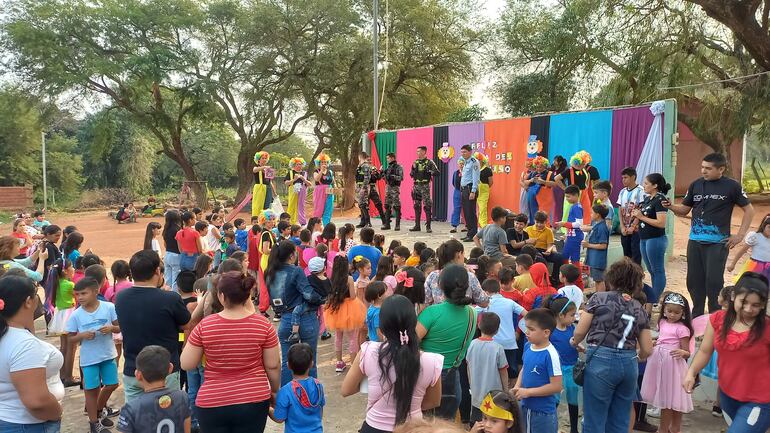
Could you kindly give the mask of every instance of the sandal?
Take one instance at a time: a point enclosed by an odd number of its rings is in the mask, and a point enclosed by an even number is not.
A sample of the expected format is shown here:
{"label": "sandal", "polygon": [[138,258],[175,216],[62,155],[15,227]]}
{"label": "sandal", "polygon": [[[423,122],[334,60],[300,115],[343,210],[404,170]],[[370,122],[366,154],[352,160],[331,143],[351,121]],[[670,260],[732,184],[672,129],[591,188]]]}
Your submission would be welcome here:
{"label": "sandal", "polygon": [[63,380],[62,382],[65,388],[77,386],[81,386],[81,382],[79,379],[74,378],[67,380]]}

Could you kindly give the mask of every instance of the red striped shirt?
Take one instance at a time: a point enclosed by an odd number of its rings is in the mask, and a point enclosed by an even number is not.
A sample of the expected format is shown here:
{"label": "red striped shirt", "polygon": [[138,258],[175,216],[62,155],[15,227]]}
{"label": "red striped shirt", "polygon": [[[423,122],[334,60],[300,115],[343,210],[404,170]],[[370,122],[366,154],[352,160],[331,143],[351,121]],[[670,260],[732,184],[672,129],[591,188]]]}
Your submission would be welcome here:
{"label": "red striped shirt", "polygon": [[204,382],[199,391],[195,404],[199,407],[206,408],[260,402],[270,399],[271,394],[270,385],[263,364],[263,350],[275,347],[279,344],[276,331],[265,317],[257,314],[238,320],[226,319],[216,313],[203,319],[194,329],[189,337],[188,343],[203,348],[205,356]]}

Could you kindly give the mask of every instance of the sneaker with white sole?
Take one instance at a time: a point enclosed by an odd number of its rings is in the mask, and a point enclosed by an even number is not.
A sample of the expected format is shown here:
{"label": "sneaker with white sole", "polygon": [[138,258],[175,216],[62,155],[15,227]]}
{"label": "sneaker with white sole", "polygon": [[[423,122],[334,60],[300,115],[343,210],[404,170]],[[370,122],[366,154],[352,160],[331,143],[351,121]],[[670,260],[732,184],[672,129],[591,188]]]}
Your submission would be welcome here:
{"label": "sneaker with white sole", "polygon": [[120,409],[115,409],[109,406],[106,406],[102,411],[101,416],[103,417],[107,417],[112,418],[118,416],[120,413]]}
{"label": "sneaker with white sole", "polygon": [[344,371],[346,367],[346,365],[344,361],[339,361],[336,363],[335,372],[340,373]]}
{"label": "sneaker with white sole", "polygon": [[660,408],[658,408],[653,406],[649,408],[648,408],[647,412],[646,412],[648,416],[655,418],[660,418]]}
{"label": "sneaker with white sole", "polygon": [[90,433],[112,433],[112,431],[108,428],[104,426],[101,423],[98,422],[94,423],[89,423]]}

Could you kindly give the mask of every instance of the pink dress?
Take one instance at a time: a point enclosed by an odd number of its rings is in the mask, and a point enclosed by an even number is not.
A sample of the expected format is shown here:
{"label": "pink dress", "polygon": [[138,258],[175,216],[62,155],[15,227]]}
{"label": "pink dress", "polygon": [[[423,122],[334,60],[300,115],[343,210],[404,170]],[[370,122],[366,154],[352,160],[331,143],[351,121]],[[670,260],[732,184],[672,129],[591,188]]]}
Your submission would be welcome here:
{"label": "pink dress", "polygon": [[659,327],[659,335],[652,356],[648,359],[641,390],[641,395],[644,402],[651,404],[662,409],[671,409],[679,412],[688,413],[694,410],[691,395],[685,392],[682,385],[682,381],[688,369],[687,361],[683,359],[676,359],[672,357],[671,352],[680,348],[680,339],[692,336],[689,329],[681,323],[671,323],[666,320],[661,320]]}
{"label": "pink dress", "polygon": [[[381,371],[378,364],[379,348],[385,343],[371,342],[366,342],[361,345],[361,361],[360,368],[362,372],[368,378],[368,400],[366,414],[366,422],[369,426],[379,430],[390,431],[394,430],[396,413],[395,402],[391,390],[387,389],[387,395],[383,395],[383,390],[381,386]],[[422,419],[421,405],[427,389],[441,380],[441,374],[443,363],[443,355],[421,352],[420,357],[420,371],[412,398],[410,414],[407,420],[412,419]],[[391,368],[390,375],[391,380],[395,383],[395,372]]]}

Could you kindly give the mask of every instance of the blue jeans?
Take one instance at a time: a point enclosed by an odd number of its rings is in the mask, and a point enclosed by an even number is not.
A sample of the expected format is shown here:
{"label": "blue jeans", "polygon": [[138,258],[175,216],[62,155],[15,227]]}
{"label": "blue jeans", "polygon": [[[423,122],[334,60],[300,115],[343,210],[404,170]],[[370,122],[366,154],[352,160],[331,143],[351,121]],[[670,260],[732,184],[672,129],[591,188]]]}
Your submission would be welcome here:
{"label": "blue jeans", "polygon": [[524,433],[558,433],[558,417],[556,412],[548,413],[527,409],[526,407],[522,407],[522,415],[523,419]]}
{"label": "blue jeans", "polygon": [[631,405],[636,396],[638,373],[638,359],[636,351],[610,348],[601,346],[588,348],[588,356],[593,350],[594,354],[584,371],[584,408],[583,433],[627,433],[629,429]]}
{"label": "blue jeans", "polygon": [[164,277],[168,286],[174,288],[176,281],[178,275],[181,270],[180,265],[180,254],[175,253],[166,251],[164,258]]}
{"label": "blue jeans", "polygon": [[180,256],[180,270],[194,270],[195,263],[197,259],[200,254],[198,253],[192,254],[186,253],[182,253],[178,256]]}
{"label": "blue jeans", "polygon": [[[309,373],[313,377],[317,377],[317,347],[319,332],[319,320],[317,315],[317,311],[314,309],[304,313],[301,317],[299,322],[300,328],[299,336],[302,342],[311,346],[314,356],[314,363]],[[282,314],[278,329],[278,335],[281,348],[281,384],[282,386],[288,383],[292,380],[292,373],[288,366],[287,362],[289,349],[292,345],[286,341],[291,333],[292,323],[292,314]]]}
{"label": "blue jeans", "polygon": [[19,424],[7,422],[0,420],[0,433],[59,433],[61,424],[60,421],[51,421],[34,424]]}
{"label": "blue jeans", "polygon": [[195,403],[197,396],[199,390],[204,381],[204,368],[199,365],[197,369],[187,371],[187,380],[189,405],[191,410],[191,416],[192,426],[198,426],[198,419],[196,411]]}
{"label": "blue jeans", "polygon": [[[460,382],[459,369],[443,369],[441,373],[442,389],[442,393],[440,406],[435,411],[435,416],[450,420],[454,420],[460,404],[462,392]],[[449,387],[453,383],[455,384]]]}
{"label": "blue jeans", "polygon": [[645,266],[651,275],[652,287],[657,298],[648,300],[651,303],[657,303],[658,299],[665,289],[666,285],[665,260],[665,254],[668,242],[666,236],[659,236],[661,237],[640,240],[640,249]]}
{"label": "blue jeans", "polygon": [[462,208],[462,192],[458,189],[454,189],[453,194],[453,211],[450,219],[452,227],[456,227],[459,225]]}
{"label": "blue jeans", "polygon": [[726,433],[762,433],[770,430],[770,403],[763,404],[738,401],[730,397],[720,390],[719,394],[721,407],[723,411],[732,421],[732,422]]}

